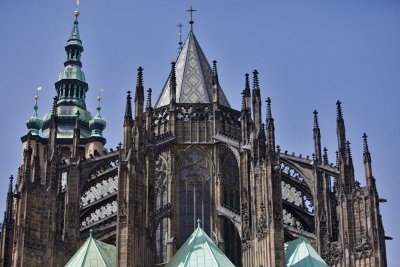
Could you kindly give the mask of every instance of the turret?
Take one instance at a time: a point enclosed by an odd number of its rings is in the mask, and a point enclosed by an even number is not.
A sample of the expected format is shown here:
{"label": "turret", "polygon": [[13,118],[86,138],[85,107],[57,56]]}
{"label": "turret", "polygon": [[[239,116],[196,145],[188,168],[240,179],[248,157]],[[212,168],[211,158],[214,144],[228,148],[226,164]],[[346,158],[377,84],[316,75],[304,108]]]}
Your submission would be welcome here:
{"label": "turret", "polygon": [[253,96],[252,94],[253,100],[252,99],[253,109],[253,119],[254,125],[256,130],[260,130],[262,121],[261,112],[262,104],[260,90],[258,74],[258,70],[254,70],[253,73]]}
{"label": "turret", "polygon": [[39,135],[40,131],[41,127],[42,129],[43,121],[38,116],[37,109],[38,111],[38,100],[39,96],[37,95],[36,94],[35,99],[34,112],[32,116],[26,121],[26,125],[29,131],[32,135]]}
{"label": "turret", "polygon": [[314,110],[313,115],[314,113],[314,124],[313,133],[315,156],[316,163],[319,164],[322,162],[321,147],[321,137],[320,130],[318,122],[318,114],[317,110]]}
{"label": "turret", "polygon": [[266,113],[267,119],[266,118],[267,136],[267,151],[268,153],[275,152],[275,133],[274,120],[272,116],[271,105],[271,99],[268,97],[266,101],[267,105],[267,109]]}
{"label": "turret", "polygon": [[98,102],[98,105],[96,109],[97,111],[95,117],[91,120],[89,122],[89,127],[91,131],[91,136],[103,137],[102,131],[106,128],[106,122],[104,118],[102,118],[100,113],[101,109],[101,98],[100,94],[97,98]]}

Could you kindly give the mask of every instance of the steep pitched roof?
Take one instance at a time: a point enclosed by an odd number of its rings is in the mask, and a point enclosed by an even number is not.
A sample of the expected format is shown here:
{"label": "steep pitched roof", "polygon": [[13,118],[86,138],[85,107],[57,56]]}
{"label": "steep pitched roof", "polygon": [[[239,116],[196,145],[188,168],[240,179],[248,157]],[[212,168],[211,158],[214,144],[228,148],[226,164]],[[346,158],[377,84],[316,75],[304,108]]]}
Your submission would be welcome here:
{"label": "steep pitched roof", "polygon": [[301,237],[292,241],[285,243],[285,266],[288,267],[329,267],[309,243],[301,236]]}
{"label": "steep pitched roof", "polygon": [[68,262],[64,267],[116,267],[116,247],[94,239],[91,234],[90,236],[75,254]]}
{"label": "steep pitched roof", "polygon": [[[176,103],[212,103],[212,69],[203,52],[193,32],[191,30],[179,55],[175,65],[177,86],[176,91]],[[170,104],[170,90],[169,86],[170,76],[164,86],[162,91],[156,103],[155,108]],[[229,103],[226,98],[220,86],[219,89],[219,104],[230,107]]]}
{"label": "steep pitched roof", "polygon": [[169,262],[165,267],[215,267],[219,266],[228,267],[235,267],[232,263],[202,229],[199,224],[197,228]]}

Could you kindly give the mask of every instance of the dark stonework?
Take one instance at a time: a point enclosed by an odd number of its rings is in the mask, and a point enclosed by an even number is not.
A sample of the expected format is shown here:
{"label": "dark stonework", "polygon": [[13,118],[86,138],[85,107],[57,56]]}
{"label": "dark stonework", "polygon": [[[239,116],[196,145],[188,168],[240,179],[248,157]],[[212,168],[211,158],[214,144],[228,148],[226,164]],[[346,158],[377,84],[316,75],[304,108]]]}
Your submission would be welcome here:
{"label": "dark stonework", "polygon": [[[250,267],[257,266],[284,267],[284,243],[302,235],[311,243],[330,266],[386,266],[385,234],[380,213],[380,202],[372,169],[366,136],[364,136],[364,161],[366,186],[362,187],[355,179],[350,145],[346,138],[341,102],[337,102],[337,123],[338,149],[336,165],[329,163],[326,148],[322,149],[317,112],[314,112],[314,152],[312,157],[281,152],[275,141],[275,124],[272,114],[271,99],[267,98],[265,123],[261,117],[262,101],[258,72],[254,70],[250,89],[250,75],[246,74],[241,110],[232,109],[219,83],[216,60],[211,68],[192,31],[189,35],[187,41],[180,51],[186,54],[173,63],[167,82],[154,107],[150,88],[145,102],[143,68],[138,69],[136,87],[133,98],[128,91],[123,127],[119,130],[125,135],[118,148],[105,149],[102,131],[106,125],[100,114],[100,97],[97,116],[93,117],[86,111],[85,95],[89,88],[84,79],[80,57],[83,50],[76,21],[66,48],[68,58],[64,65],[83,75],[72,79],[62,78],[56,83],[57,95],[54,99],[53,108],[43,123],[33,116],[28,122],[29,133],[21,138],[23,145],[22,161],[14,188],[11,180],[7,200],[7,208],[1,230],[0,266],[63,266],[92,231],[95,238],[117,246],[117,266],[164,266],[168,262],[197,226],[197,219],[201,220],[203,229],[237,266]],[[74,108],[74,114],[65,114]],[[59,129],[68,129],[67,134]]]}

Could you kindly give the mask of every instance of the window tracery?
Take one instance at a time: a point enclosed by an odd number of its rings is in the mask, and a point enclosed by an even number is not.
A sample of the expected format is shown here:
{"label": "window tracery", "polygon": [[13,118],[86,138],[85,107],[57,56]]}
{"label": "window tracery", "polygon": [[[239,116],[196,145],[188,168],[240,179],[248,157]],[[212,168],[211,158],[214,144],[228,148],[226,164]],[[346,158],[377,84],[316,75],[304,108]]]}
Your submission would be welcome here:
{"label": "window tracery", "polygon": [[202,152],[195,148],[190,151],[184,156],[178,172],[179,188],[179,238],[182,245],[197,226],[197,219],[201,219],[203,228],[206,233],[210,234],[211,201],[210,202],[211,169],[210,163]]}

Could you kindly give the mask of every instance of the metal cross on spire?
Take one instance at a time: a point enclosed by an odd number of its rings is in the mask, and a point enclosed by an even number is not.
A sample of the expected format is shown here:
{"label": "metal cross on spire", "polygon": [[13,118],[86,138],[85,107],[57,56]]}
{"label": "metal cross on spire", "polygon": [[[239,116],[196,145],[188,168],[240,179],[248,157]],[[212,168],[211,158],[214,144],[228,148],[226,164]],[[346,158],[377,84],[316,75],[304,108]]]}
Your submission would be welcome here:
{"label": "metal cross on spire", "polygon": [[189,7],[191,8],[185,11],[190,12],[190,17],[191,21],[190,19],[189,23],[191,26],[191,31],[193,31],[193,23],[194,25],[193,16],[193,12],[197,11],[198,10],[194,10],[192,7],[192,6]]}

